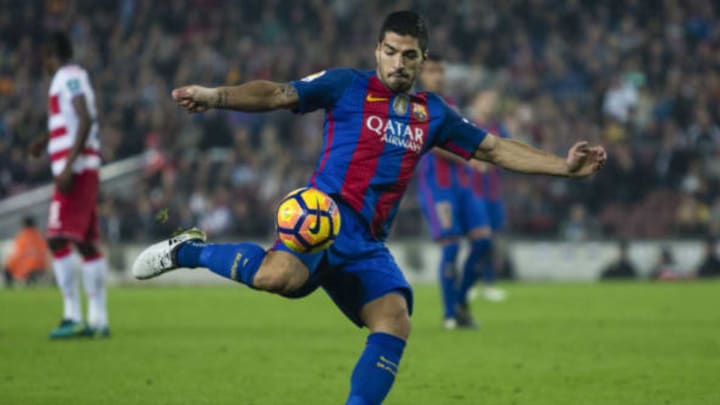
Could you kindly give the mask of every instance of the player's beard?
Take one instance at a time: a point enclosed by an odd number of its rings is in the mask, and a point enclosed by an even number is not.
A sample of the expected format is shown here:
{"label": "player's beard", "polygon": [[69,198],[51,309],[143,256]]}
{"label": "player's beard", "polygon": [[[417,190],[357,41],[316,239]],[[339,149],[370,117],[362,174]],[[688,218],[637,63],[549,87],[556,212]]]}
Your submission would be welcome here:
{"label": "player's beard", "polygon": [[412,87],[413,81],[409,74],[405,73],[399,75],[397,74],[387,74],[386,85],[394,92],[408,92]]}

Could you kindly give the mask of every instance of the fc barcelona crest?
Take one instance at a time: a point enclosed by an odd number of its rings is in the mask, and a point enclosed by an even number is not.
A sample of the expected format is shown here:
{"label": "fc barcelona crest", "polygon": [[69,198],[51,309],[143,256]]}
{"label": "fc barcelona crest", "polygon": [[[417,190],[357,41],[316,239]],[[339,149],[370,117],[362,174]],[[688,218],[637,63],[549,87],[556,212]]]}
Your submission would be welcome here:
{"label": "fc barcelona crest", "polygon": [[417,103],[413,103],[412,106],[412,113],[414,118],[419,121],[426,121],[428,118],[427,110],[425,106],[421,104]]}

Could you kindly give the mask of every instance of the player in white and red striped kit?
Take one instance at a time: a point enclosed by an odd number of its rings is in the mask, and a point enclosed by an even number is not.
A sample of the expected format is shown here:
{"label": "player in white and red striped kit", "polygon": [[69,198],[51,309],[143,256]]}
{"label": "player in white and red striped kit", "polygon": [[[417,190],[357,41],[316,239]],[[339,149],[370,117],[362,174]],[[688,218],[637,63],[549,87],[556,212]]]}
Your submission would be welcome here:
{"label": "player in white and red striped kit", "polygon": [[[99,248],[99,230],[96,204],[99,190],[100,148],[95,97],[87,72],[79,66],[70,63],[72,56],[72,46],[68,37],[63,33],[53,33],[48,36],[44,49],[44,67],[53,77],[49,90],[48,123],[49,134],[31,144],[31,154],[40,154],[45,145],[50,156],[55,184],[55,188],[50,206],[47,234],[49,245],[53,255],[53,269],[63,295],[64,310],[61,324],[50,333],[50,338],[63,338],[85,336],[109,337],[105,282],[107,267],[105,259]],[[82,279],[88,298],[87,325],[83,320],[80,297],[73,257],[73,245],[82,257]]]}

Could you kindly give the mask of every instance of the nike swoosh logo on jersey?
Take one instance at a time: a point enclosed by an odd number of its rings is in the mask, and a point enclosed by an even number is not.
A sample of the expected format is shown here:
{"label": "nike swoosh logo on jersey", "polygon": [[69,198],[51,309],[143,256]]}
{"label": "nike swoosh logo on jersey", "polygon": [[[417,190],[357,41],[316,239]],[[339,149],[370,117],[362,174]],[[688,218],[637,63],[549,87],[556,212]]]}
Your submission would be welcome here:
{"label": "nike swoosh logo on jersey", "polygon": [[368,94],[366,98],[366,101],[371,102],[378,102],[387,101],[390,99],[383,97],[376,97],[370,94]]}

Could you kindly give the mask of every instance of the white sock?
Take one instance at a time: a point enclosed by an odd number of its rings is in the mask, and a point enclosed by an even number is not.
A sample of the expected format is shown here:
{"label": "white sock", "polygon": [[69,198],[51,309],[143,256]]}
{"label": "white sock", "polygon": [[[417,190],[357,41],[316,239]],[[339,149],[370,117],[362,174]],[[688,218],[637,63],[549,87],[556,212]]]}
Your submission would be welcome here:
{"label": "white sock", "polygon": [[106,259],[102,256],[100,256],[87,261],[83,261],[82,270],[84,287],[88,298],[88,310],[87,317],[89,326],[96,329],[108,327],[108,319],[106,299],[106,288],[105,284],[107,267]]}
{"label": "white sock", "polygon": [[61,291],[63,298],[63,319],[68,319],[77,322],[82,322],[81,303],[78,285],[76,278],[75,262],[72,252],[69,248],[54,255],[52,263],[56,281]]}

